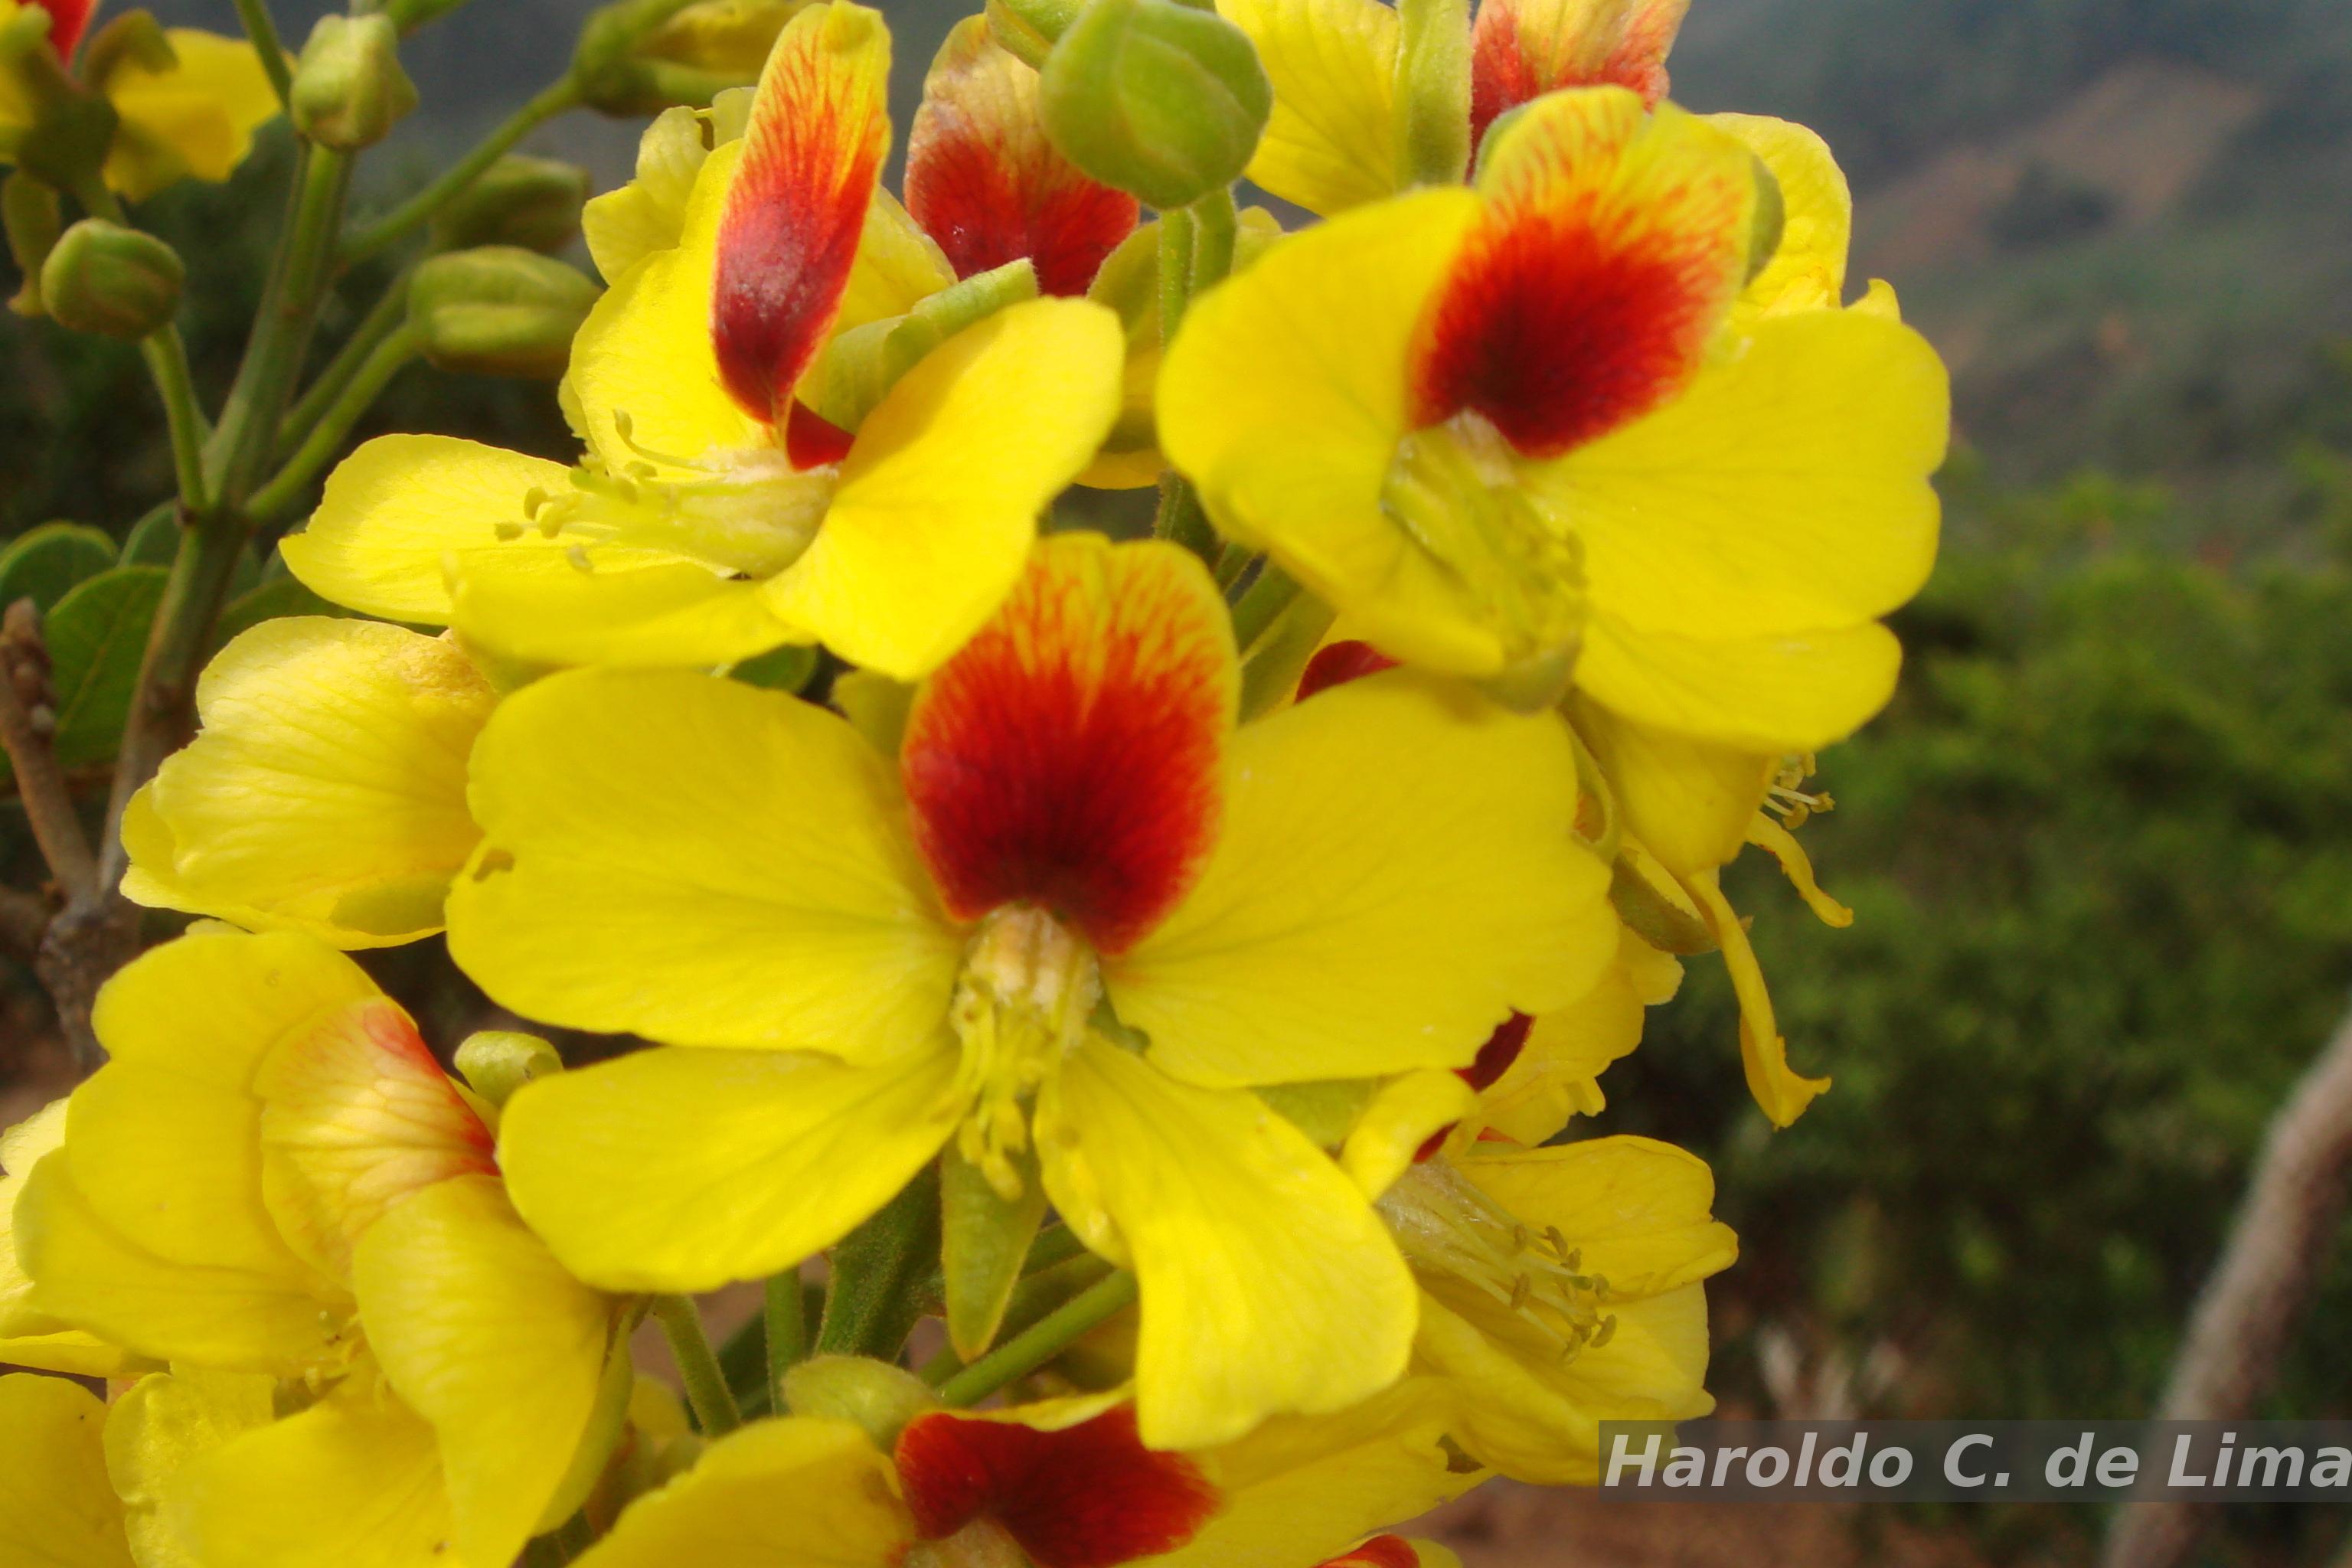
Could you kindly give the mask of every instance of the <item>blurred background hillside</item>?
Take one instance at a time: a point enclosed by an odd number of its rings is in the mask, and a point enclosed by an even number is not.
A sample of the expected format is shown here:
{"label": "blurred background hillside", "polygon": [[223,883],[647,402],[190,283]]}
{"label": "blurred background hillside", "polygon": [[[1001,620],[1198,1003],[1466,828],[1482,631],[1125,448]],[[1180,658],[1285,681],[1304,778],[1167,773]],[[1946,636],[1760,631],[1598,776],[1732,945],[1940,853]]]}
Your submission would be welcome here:
{"label": "blurred background hillside", "polygon": [[[1730,995],[1717,959],[1702,958],[1640,1052],[1611,1073],[1601,1129],[1668,1136],[1709,1156],[1747,1254],[1715,1290],[1720,1395],[1734,1412],[1800,1415],[2135,1416],[2152,1405],[2189,1303],[2220,1247],[2263,1124],[2352,998],[2352,5],[2344,0],[1696,0],[1672,72],[1682,102],[1800,118],[1829,136],[1857,192],[1857,279],[1885,276],[1954,367],[1958,403],[1946,552],[1930,589],[1897,620],[1911,659],[1894,710],[1821,768],[1840,809],[1803,832],[1827,885],[1858,913],[1846,932],[1816,925],[1764,866],[1734,868],[1799,1066],[1837,1084],[1794,1130],[1771,1135],[1739,1088]],[[135,353],[97,350],[11,319],[0,322],[0,533],[64,516],[121,532],[170,481]],[[2081,1561],[2095,1520],[2047,1509],[1846,1521],[1760,1554],[1754,1535],[1785,1515],[1705,1527],[1710,1547],[1593,1510],[1565,1520],[1508,1493],[1457,1521],[1472,1568],[1569,1562]],[[578,0],[477,0],[412,47],[424,100],[374,199],[472,138],[558,70],[584,7]],[[153,205],[196,274],[188,329],[203,376],[223,376],[249,313],[262,241],[268,157],[224,190],[179,190]],[[412,369],[365,429],[446,429],[561,455],[563,429],[542,389],[489,388]],[[2352,1418],[2352,1253],[2339,1237],[2327,1292],[2267,1414]],[[2282,1507],[2233,1513],[2211,1563],[2301,1565],[2338,1560],[2352,1518]],[[961,5],[882,0],[898,33],[901,128],[926,60]],[[525,144],[624,177],[635,130],[575,116]],[[41,1020],[30,1000],[0,1025],[0,1080],[40,1070]],[[231,29],[229,0],[159,0],[163,19]],[[280,19],[298,39],[319,6],[285,0]]]}

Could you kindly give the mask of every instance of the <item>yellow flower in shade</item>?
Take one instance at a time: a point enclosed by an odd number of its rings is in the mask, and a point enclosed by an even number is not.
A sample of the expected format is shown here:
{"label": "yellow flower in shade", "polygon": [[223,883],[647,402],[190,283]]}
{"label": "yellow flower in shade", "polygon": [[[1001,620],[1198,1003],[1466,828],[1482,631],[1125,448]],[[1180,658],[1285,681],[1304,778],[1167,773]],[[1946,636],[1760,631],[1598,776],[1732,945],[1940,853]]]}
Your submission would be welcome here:
{"label": "yellow flower in shade", "polygon": [[[256,51],[246,42],[193,28],[162,29],[172,57],[168,62],[142,59],[126,50],[113,59],[102,79],[89,84],[110,103],[121,120],[102,171],[107,185],[132,201],[143,199],[184,177],[224,182],[249,153],[254,130],[280,112],[280,106]],[[71,61],[94,8],[94,0],[46,0],[29,7],[16,0],[0,0],[0,29],[27,9],[46,9],[50,15],[49,43],[62,60]],[[5,161],[13,134],[31,127],[34,109],[7,73],[0,71],[0,161]]]}
{"label": "yellow flower in shade", "polygon": [[[1120,406],[1121,327],[1111,310],[1081,299],[1016,299],[1049,280],[1043,259],[963,302],[975,316],[894,381],[812,405],[826,345],[906,311],[956,276],[877,184],[889,134],[884,102],[889,38],[877,12],[838,0],[803,9],[778,37],[741,135],[696,162],[676,245],[649,251],[621,274],[576,339],[564,399],[588,453],[576,469],[448,437],[389,437],[365,445],[332,474],[310,526],[282,547],[294,574],[330,599],[384,618],[455,626],[496,655],[545,665],[721,666],[783,644],[821,641],[848,659],[904,679],[930,670],[982,623],[1021,572],[1041,509],[1093,458]],[[949,254],[959,265],[1018,261],[1026,230]]]}
{"label": "yellow flower in shade", "polygon": [[398,944],[438,931],[447,886],[479,838],[465,804],[467,758],[497,699],[488,682],[455,641],[372,621],[288,616],[266,622],[235,639],[202,672],[195,695],[203,731],[131,799],[122,827],[131,864],[122,889],[134,902],[218,917],[249,929],[299,929],[343,949]]}
{"label": "yellow flower in shade", "polygon": [[1447,1560],[1395,1554],[1402,1542],[1350,1545],[1385,1523],[1419,1514],[1483,1478],[1452,1471],[1428,1400],[1402,1390],[1331,1417],[1278,1419],[1230,1445],[1181,1453],[1148,1450],[1139,1440],[1133,1410],[1116,1395],[1063,1399],[978,1415],[934,1410],[913,1418],[885,1448],[857,1425],[802,1417],[758,1422],[714,1444],[693,1470],[632,1506],[607,1539],[580,1559],[583,1568],[760,1568],[775,1562],[820,1562],[844,1568],[960,1568],[1021,1563],[1038,1568],[1108,1568],[1136,1562],[1164,1568],[1301,1568],[1330,1559],[1331,1568],[1413,1568]]}
{"label": "yellow flower in shade", "polygon": [[1559,1006],[1589,988],[1612,942],[1601,867],[1572,841],[1576,763],[1556,715],[1511,716],[1465,691],[1400,670],[1234,731],[1237,672],[1226,611],[1198,560],[1171,546],[1066,533],[1047,540],[998,617],[916,693],[896,767],[845,721],[796,700],[691,673],[565,672],[508,699],[475,751],[472,801],[487,838],[449,901],[453,956],[500,1002],[530,1016],[701,1048],[654,1050],[527,1087],[509,1108],[500,1154],[520,1209],[577,1273],[619,1289],[690,1289],[773,1273],[835,1242],[946,1146],[1010,1195],[1034,1143],[1045,1191],[1088,1245],[1140,1276],[1139,1419],[1153,1447],[1213,1444],[1276,1412],[1335,1410],[1395,1378],[1412,1330],[1404,1271],[1358,1189],[1249,1087],[1464,1066],[1507,1012]]}
{"label": "yellow flower in shade", "polygon": [[1671,1146],[1635,1137],[1612,1137],[1541,1149],[1487,1140],[1417,1163],[1379,1199],[1423,1290],[1412,1371],[1448,1391],[1451,1436],[1475,1459],[1511,1478],[1540,1483],[1591,1483],[1597,1479],[1601,1420],[1680,1420],[1706,1415],[1714,1405],[1703,1386],[1708,1347],[1702,1280],[1735,1260],[1733,1234],[1710,1217],[1714,1184],[1704,1163]]}
{"label": "yellow flower in shade", "polygon": [[613,1375],[617,1304],[568,1276],[513,1214],[492,1161],[491,1112],[443,1073],[404,1015],[342,955],[293,931],[247,936],[213,928],[155,949],[122,971],[100,992],[93,1024],[112,1059],[68,1100],[63,1143],[35,1162],[13,1209],[15,1242],[37,1310],[180,1369],[262,1374],[298,1412],[236,1436],[170,1476],[159,1526],[204,1563],[398,1565],[510,1562],[528,1536],[570,1513],[594,1467],[575,1465]]}

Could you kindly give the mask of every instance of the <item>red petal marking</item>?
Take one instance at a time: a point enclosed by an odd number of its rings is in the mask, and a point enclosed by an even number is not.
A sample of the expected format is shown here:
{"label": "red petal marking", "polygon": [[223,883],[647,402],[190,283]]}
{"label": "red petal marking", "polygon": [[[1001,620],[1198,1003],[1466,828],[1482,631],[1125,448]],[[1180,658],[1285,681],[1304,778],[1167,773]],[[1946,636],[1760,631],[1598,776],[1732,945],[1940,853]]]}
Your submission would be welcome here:
{"label": "red petal marking", "polygon": [[[1531,1016],[1515,1011],[1494,1031],[1471,1065],[1455,1072],[1475,1091],[1483,1092],[1500,1080],[1523,1053],[1532,1022]],[[1414,1155],[1416,1164],[1435,1156],[1457,1123],[1450,1123],[1425,1140]]]}
{"label": "red petal marking", "polygon": [[1020,1424],[937,1413],[919,1416],[902,1431],[896,1447],[896,1463],[919,1538],[938,1541],[982,1518],[1002,1526],[1038,1568],[1105,1568],[1174,1550],[1189,1542],[1219,1506],[1219,1495],[1192,1461],[1178,1454],[1148,1450],[1139,1440],[1132,1406],[1123,1406],[1060,1431],[1042,1431]]}
{"label": "red petal marking", "polygon": [[800,12],[781,34],[763,70],[739,165],[728,193],[718,235],[711,327],[723,382],[734,400],[755,418],[780,424],[788,416],[787,399],[825,337],[846,286],[889,136],[885,101],[889,41],[877,12],[838,0]]}
{"label": "red petal marking", "polygon": [[1417,1551],[1403,1538],[1393,1535],[1383,1535],[1366,1542],[1347,1553],[1324,1564],[1320,1568],[1419,1568],[1420,1560]]}
{"label": "red petal marking", "polygon": [[1754,195],[1750,155],[1733,140],[1670,107],[1647,119],[1637,98],[1612,88],[1545,97],[1516,122],[1480,177],[1488,202],[1425,324],[1415,384],[1418,424],[1437,424],[1467,408],[1486,417],[1522,455],[1553,458],[1655,408],[1685,384],[1741,283]]}
{"label": "red petal marking", "polygon": [[51,20],[48,40],[60,60],[70,60],[96,6],[96,0],[34,0],[35,4],[48,12]]}
{"label": "red petal marking", "polygon": [[1616,85],[1633,90],[1653,107],[1665,97],[1670,82],[1664,65],[1687,9],[1687,0],[1552,0],[1547,15],[1531,15],[1525,0],[1482,0],[1473,31],[1472,87],[1473,146],[1479,144],[1496,116],[1549,91],[1577,86]]}
{"label": "red petal marking", "polygon": [[1397,667],[1398,662],[1366,642],[1352,639],[1332,643],[1318,650],[1309,660],[1299,679],[1295,700],[1301,701],[1334,687]]}
{"label": "red petal marking", "polygon": [[911,129],[905,185],[907,208],[948,256],[959,277],[969,277],[1025,257],[1033,259],[1041,290],[1053,295],[1084,294],[1105,258],[1137,226],[1139,205],[1132,195],[1088,179],[1049,144],[1039,119],[1037,71],[992,41],[985,19],[975,15],[957,24],[936,58]]}
{"label": "red petal marking", "polygon": [[854,433],[841,428],[796,400],[792,405],[786,424],[785,447],[788,459],[796,469],[806,469],[840,462],[846,457],[855,440]]}
{"label": "red petal marking", "polygon": [[1096,533],[1065,533],[1044,541],[999,614],[918,691],[900,752],[917,844],[952,916],[973,921],[1007,903],[1032,902],[1077,929],[1102,955],[1118,954],[1142,939],[1188,891],[1215,838],[1221,808],[1223,746],[1236,719],[1238,679],[1228,615],[1206,572],[1191,553],[1160,542],[1113,545]]}

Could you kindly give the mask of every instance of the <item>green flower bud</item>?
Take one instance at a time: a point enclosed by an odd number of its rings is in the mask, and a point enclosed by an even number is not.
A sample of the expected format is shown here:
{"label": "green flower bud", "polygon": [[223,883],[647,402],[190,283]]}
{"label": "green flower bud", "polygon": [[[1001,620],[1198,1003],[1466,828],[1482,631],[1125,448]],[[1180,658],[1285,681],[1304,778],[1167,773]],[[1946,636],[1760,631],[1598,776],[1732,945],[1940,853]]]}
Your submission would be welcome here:
{"label": "green flower bud", "polygon": [[938,1394],[913,1374],[873,1358],[823,1354],[793,1366],[783,1378],[783,1395],[793,1415],[845,1421],[864,1428],[886,1453],[891,1450],[903,1428],[917,1416],[940,1407]]}
{"label": "green flower bud", "polygon": [[1762,158],[1750,152],[1757,196],[1751,225],[1747,280],[1751,281],[1769,265],[1785,237],[1786,216],[1785,199],[1779,180]]}
{"label": "green flower bud", "polygon": [[1272,107],[1272,88],[1246,35],[1217,15],[1170,0],[1091,0],[1053,48],[1042,70],[1041,108],[1045,129],[1055,146],[1086,174],[1162,209],[1183,206],[1240,177],[1254,153]]}
{"label": "green flower bud", "polygon": [[20,270],[24,281],[18,293],[9,302],[17,314],[35,318],[46,313],[40,296],[39,279],[41,268],[60,237],[62,223],[60,199],[52,186],[17,171],[0,183],[0,227],[4,227],[9,252]]}
{"label": "green flower bud", "polygon": [[1076,18],[1080,9],[1079,0],[985,0],[985,17],[997,44],[1034,68],[1042,68],[1052,48]]}
{"label": "green flower bud", "polygon": [[140,339],[167,325],[174,317],[186,279],[184,264],[169,246],[152,236],[99,219],[84,219],[66,229],[46,258],[41,270],[40,295],[49,316],[69,330],[123,339]]}
{"label": "green flower bud", "polygon": [[355,151],[381,142],[418,103],[416,89],[398,58],[398,31],[391,16],[380,13],[358,16],[330,15],[320,19],[302,51],[292,79],[291,115],[299,132],[314,142],[338,151]]}
{"label": "green flower bud", "polygon": [[562,250],[580,233],[582,211],[590,191],[590,179],[585,170],[560,162],[522,155],[503,156],[437,215],[432,227],[438,249],[454,250],[487,246],[514,246],[545,254]]}
{"label": "green flower bud", "polygon": [[408,290],[409,327],[426,360],[443,368],[501,376],[552,379],[563,374],[572,339],[601,291],[595,283],[570,266],[516,247],[488,247],[432,258],[419,266]]}
{"label": "green flower bud", "polygon": [[494,1107],[502,1109],[514,1093],[528,1082],[562,1071],[562,1062],[551,1045],[539,1037],[515,1031],[486,1030],[471,1034],[458,1047],[454,1058],[457,1069],[473,1091]]}
{"label": "green flower bud", "polygon": [[666,0],[619,0],[593,15],[580,37],[572,73],[584,102],[602,112],[625,118],[649,115],[673,106],[705,108],[720,90],[755,82],[778,34],[798,7],[794,0],[700,0],[679,10]]}

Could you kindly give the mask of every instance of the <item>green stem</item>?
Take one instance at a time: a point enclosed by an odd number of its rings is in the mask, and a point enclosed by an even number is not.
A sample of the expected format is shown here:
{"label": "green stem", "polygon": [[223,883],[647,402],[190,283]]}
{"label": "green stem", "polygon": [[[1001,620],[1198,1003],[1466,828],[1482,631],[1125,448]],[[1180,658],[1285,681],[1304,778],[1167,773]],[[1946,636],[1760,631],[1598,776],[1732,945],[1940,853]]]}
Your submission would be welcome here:
{"label": "green stem", "polygon": [[785,1373],[808,1353],[804,1290],[797,1270],[789,1270],[768,1279],[765,1289],[765,1342],[772,1408],[782,1409],[782,1387]]}
{"label": "green stem", "polygon": [[1409,184],[1454,185],[1466,177],[1470,157],[1470,0],[1399,0],[1402,26],[1397,58],[1397,96],[1400,104],[1398,164]]}
{"label": "green stem", "polygon": [[313,144],[305,149],[292,215],[281,246],[277,271],[214,440],[219,477],[211,510],[225,513],[240,510],[274,448],[278,426],[304,359],[328,279],[333,237],[340,225],[352,167],[350,155]]}
{"label": "green stem", "polygon": [[717,1437],[741,1426],[741,1416],[704,1331],[699,1313],[691,1297],[661,1294],[651,1299],[651,1312],[660,1324],[679,1370],[688,1404],[705,1436]]}
{"label": "green stem", "polygon": [[582,99],[578,84],[569,76],[547,88],[525,104],[442,175],[389,213],[356,231],[344,241],[337,259],[344,268],[386,248],[427,222],[450,201],[462,193],[526,135],[541,124],[580,105]]}
{"label": "green stem", "polygon": [[290,110],[291,74],[286,60],[286,53],[266,0],[234,0],[238,16],[281,107]]}
{"label": "green stem", "polygon": [[332,405],[379,345],[402,326],[406,320],[408,272],[398,276],[280,422],[275,450],[283,455],[296,446]]}
{"label": "green stem", "polygon": [[185,345],[175,326],[168,325],[142,341],[142,350],[165,409],[177,486],[182,504],[193,510],[203,506],[206,496],[202,448],[207,435],[205,417],[196,401]]}
{"label": "green stem", "polygon": [[245,510],[256,527],[266,527],[280,519],[343,447],[352,426],[367,412],[393,378],[415,359],[418,350],[415,334],[403,329],[377,346],[333,404],[319,420],[299,449],[285,463],[277,475],[253,495]]}
{"label": "green stem", "polygon": [[1158,280],[1160,337],[1163,347],[1173,340],[1190,300],[1193,258],[1193,217],[1189,208],[1162,212],[1158,253]]}
{"label": "green stem", "polygon": [[1274,622],[1299,596],[1300,585],[1269,560],[1234,608],[1233,618],[1236,647],[1245,654]]}
{"label": "green stem", "polygon": [[1042,1365],[1071,1343],[1135,1301],[1139,1289],[1134,1274],[1120,1270],[1086,1290],[1055,1312],[956,1374],[940,1387],[940,1397],[949,1405],[968,1407]]}
{"label": "green stem", "polygon": [[1231,272],[1238,230],[1238,219],[1233,192],[1228,186],[1213,192],[1192,205],[1194,238],[1187,300],[1226,278]]}
{"label": "green stem", "polygon": [[1220,542],[1191,482],[1171,470],[1162,475],[1153,535],[1177,542],[1213,566]]}

